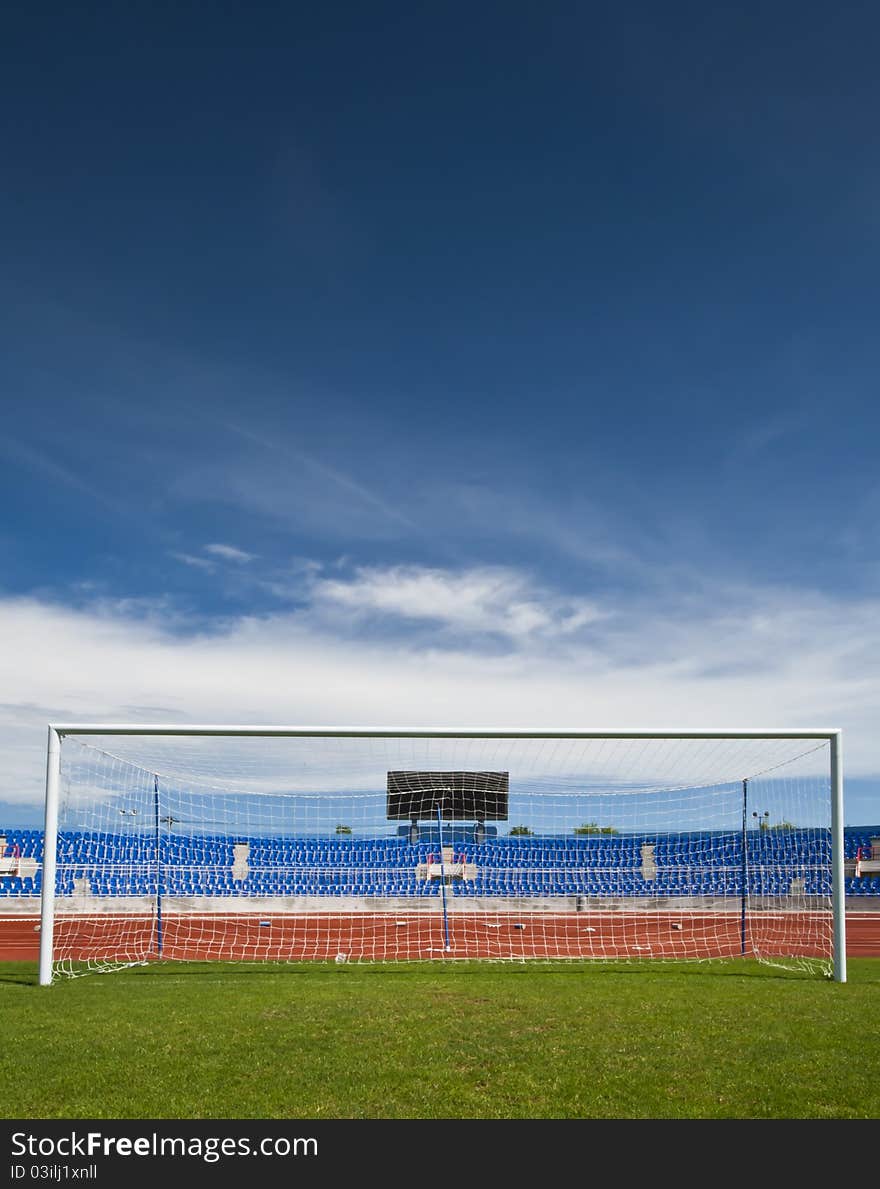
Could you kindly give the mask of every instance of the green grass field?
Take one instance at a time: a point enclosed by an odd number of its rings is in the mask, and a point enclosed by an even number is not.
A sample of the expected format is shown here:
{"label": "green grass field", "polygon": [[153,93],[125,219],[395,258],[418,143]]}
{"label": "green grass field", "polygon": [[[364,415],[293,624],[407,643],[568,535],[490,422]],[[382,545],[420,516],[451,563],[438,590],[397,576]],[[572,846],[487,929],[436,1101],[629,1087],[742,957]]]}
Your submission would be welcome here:
{"label": "green grass field", "polygon": [[37,986],[35,963],[0,963],[0,1011],[5,1033],[0,1059],[7,1119],[875,1119],[880,1117],[880,959],[850,960],[846,985],[743,961],[713,964],[451,964],[250,966],[213,964],[161,965]]}

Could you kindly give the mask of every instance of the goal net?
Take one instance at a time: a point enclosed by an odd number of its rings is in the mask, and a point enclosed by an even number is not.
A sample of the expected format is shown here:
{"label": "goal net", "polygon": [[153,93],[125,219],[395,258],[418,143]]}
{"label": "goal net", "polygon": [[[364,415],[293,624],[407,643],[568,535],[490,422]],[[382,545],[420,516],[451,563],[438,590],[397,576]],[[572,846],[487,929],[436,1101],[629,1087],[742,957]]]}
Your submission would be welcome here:
{"label": "goal net", "polygon": [[43,870],[40,980],[163,960],[398,962],[418,960],[703,960],[748,957],[844,979],[842,793],[838,732],[668,733],[377,731],[158,726],[50,727]]}

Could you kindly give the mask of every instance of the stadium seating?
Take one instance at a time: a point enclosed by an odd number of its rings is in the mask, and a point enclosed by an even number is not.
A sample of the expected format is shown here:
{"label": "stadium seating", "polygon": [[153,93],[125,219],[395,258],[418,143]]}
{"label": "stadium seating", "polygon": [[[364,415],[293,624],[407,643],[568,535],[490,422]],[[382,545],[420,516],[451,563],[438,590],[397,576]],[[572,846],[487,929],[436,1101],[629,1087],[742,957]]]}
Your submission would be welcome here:
{"label": "stadium seating", "polygon": [[[551,836],[499,836],[475,843],[471,832],[451,833],[451,849],[458,872],[467,876],[446,882],[447,896],[694,897],[742,896],[745,877],[751,896],[789,895],[794,884],[808,895],[830,895],[828,837],[816,831],[768,830],[749,834],[746,862],[740,833],[565,837]],[[86,888],[95,896],[323,896],[421,897],[441,894],[441,854],[436,840],[429,835],[412,844],[404,835],[367,838],[263,837],[181,834],[163,836],[157,856],[152,836],[111,835],[74,831],[58,837],[59,892],[64,896]],[[23,897],[41,894],[42,830],[5,830],[7,851],[31,862],[0,879],[0,897]],[[846,877],[846,896],[880,897],[880,876]],[[845,855],[850,860],[880,832],[880,827],[845,830]],[[236,866],[236,849],[244,844],[245,866]]]}

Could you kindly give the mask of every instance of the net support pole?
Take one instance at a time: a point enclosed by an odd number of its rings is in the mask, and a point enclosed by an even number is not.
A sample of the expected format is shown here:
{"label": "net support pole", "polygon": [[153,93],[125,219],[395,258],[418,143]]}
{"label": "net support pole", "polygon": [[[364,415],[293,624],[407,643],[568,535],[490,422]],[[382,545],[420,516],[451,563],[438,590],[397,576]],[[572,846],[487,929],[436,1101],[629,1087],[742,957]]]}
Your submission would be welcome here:
{"label": "net support pole", "polygon": [[446,890],[446,880],[443,845],[442,819],[441,808],[438,804],[437,810],[438,824],[438,833],[440,852],[442,909],[443,909],[445,951],[449,952],[451,948],[450,944]]}
{"label": "net support pole", "polygon": [[159,789],[158,775],[154,775],[154,806],[156,857],[156,947],[157,955],[160,959],[163,954],[162,888],[162,873],[160,818]]}
{"label": "net support pole", "polygon": [[61,749],[59,732],[53,727],[49,726],[48,737],[41,900],[40,950],[39,963],[39,985],[48,987],[52,982],[52,970],[54,947],[54,920],[59,798]]}
{"label": "net support pole", "polygon": [[742,808],[742,849],[741,872],[742,883],[741,896],[741,955],[745,956],[747,948],[747,897],[748,893],[747,822],[747,799],[748,781],[744,779],[742,783],[743,787]]}
{"label": "net support pole", "polygon": [[843,983],[847,980],[846,961],[844,835],[842,755],[840,731],[830,734],[831,803],[833,947],[833,980]]}

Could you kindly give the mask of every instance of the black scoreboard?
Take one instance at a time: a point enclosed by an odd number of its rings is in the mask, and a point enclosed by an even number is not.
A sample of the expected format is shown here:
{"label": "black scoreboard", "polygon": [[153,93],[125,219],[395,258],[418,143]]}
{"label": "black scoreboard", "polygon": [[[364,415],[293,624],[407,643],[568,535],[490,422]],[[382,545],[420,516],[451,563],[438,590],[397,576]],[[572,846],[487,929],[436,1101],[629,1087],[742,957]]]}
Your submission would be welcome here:
{"label": "black scoreboard", "polygon": [[439,813],[441,820],[454,821],[471,821],[508,820],[509,772],[469,771],[388,771],[387,776],[387,816],[389,820],[419,820],[436,819]]}

